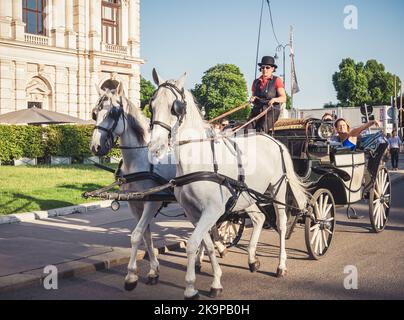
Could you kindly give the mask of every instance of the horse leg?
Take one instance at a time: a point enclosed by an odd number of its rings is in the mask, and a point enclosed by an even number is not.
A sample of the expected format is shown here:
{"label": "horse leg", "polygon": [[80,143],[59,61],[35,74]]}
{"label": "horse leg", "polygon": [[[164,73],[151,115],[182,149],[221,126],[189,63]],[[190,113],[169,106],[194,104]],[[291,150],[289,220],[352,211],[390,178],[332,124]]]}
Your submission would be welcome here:
{"label": "horse leg", "polygon": [[[287,258],[286,247],[286,242],[287,220],[286,209],[284,206],[278,205],[274,205],[277,216],[277,226],[280,239],[280,246],[279,265],[277,271],[277,277],[282,277],[286,276],[287,272],[286,263]],[[285,201],[285,196],[282,200],[278,199],[278,201]]]}
{"label": "horse leg", "polygon": [[[154,285],[158,283],[159,275],[159,264],[154,248],[151,231],[150,228],[150,221],[149,221],[146,228],[143,238],[144,242],[145,242],[148,253],[148,255],[150,263],[150,270],[147,276],[148,279],[146,284],[150,285]],[[151,216],[151,218],[154,217],[154,212]]]}
{"label": "horse leg", "polygon": [[222,291],[223,293],[223,288],[221,284],[221,280],[222,272],[219,264],[216,257],[214,244],[209,233],[206,233],[203,238],[206,246],[207,252],[211,262],[213,273],[213,280],[209,296],[212,298],[216,298],[221,295]]}
{"label": "horse leg", "polygon": [[246,210],[252,222],[253,226],[253,230],[248,247],[248,260],[250,272],[254,273],[259,270],[260,266],[260,262],[256,254],[257,247],[259,238],[262,231],[263,225],[265,221],[265,216],[259,209],[255,203],[254,205],[250,207]]}
{"label": "horse leg", "polygon": [[211,229],[211,233],[213,240],[213,241],[219,253],[221,258],[223,258],[225,257],[227,253],[227,249],[225,245],[222,242],[220,238],[218,227],[216,225]]}
{"label": "horse leg", "polygon": [[198,251],[196,260],[195,267],[196,273],[200,273],[202,269],[202,264],[204,257],[205,252],[205,248],[203,243],[201,243],[201,244]]}
{"label": "horse leg", "polygon": [[136,261],[138,248],[142,239],[144,240],[149,256],[151,269],[150,274],[156,284],[158,277],[158,267],[159,265],[153,249],[151,233],[148,227],[155,213],[161,205],[160,203],[144,203],[142,206],[144,210],[140,210],[139,204],[130,203],[130,207],[136,218],[140,215],[140,219],[132,233],[131,238],[131,253],[130,260],[127,267],[128,271],[127,275],[125,278],[125,289],[129,291],[134,289],[137,285],[138,281],[138,276],[137,263]]}
{"label": "horse leg", "polygon": [[[217,214],[213,212],[212,213],[204,210],[200,216],[200,219],[187,243],[187,249],[186,247],[187,257],[187,270],[185,278],[186,288],[184,294],[185,299],[197,299],[199,296],[198,292],[195,288],[195,282],[196,278],[195,271],[195,266],[197,254],[197,251],[201,244],[202,240],[206,234],[209,238],[210,236],[208,233],[214,224],[217,219],[219,218]],[[211,242],[211,239],[206,239],[207,243]],[[214,257],[213,261],[217,262]],[[211,254],[210,250],[207,251]],[[195,215],[195,212],[191,213]],[[211,261],[213,266],[212,259]]]}

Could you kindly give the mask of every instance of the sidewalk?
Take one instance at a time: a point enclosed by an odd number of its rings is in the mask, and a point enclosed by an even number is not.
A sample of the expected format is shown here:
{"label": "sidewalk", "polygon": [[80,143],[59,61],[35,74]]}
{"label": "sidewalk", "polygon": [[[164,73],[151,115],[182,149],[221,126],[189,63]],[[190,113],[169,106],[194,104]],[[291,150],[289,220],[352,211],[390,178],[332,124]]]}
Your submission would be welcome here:
{"label": "sidewalk", "polygon": [[[98,209],[85,214],[76,214],[17,223],[0,225],[0,293],[9,290],[16,289],[30,285],[40,285],[44,275],[44,267],[50,265],[57,265],[59,278],[71,277],[78,274],[111,268],[118,265],[128,264],[130,255],[130,235],[135,226],[134,219],[127,206],[122,206],[120,211],[115,213],[110,209]],[[154,221],[151,226],[155,248],[161,253],[182,247],[194,227],[184,217],[176,218],[169,218],[159,215]],[[181,208],[176,204],[164,209],[163,213],[172,216],[182,212]],[[145,255],[143,243],[138,254],[138,259],[143,259]]]}
{"label": "sidewalk", "polygon": [[[0,224],[0,293],[30,285],[41,285],[41,281],[45,276],[44,267],[50,265],[57,266],[60,278],[72,277],[76,275],[110,268],[128,263],[130,255],[130,235],[135,226],[134,219],[127,206],[122,205],[121,210],[115,213],[109,208],[62,216],[52,217],[46,215],[39,220],[30,220],[12,224]],[[186,240],[194,228],[185,217],[170,218],[159,215],[151,224],[155,248],[161,253],[184,247]],[[396,184],[404,179],[404,154],[400,154],[400,171],[390,171],[391,181]],[[183,210],[175,203],[164,209],[163,213],[172,216],[178,215]],[[143,259],[145,255],[144,248],[142,243],[137,259]],[[391,169],[391,163],[387,162],[386,167]]]}
{"label": "sidewalk", "polygon": [[398,168],[400,170],[396,171],[392,171],[391,168],[392,170],[391,160],[389,159],[386,163],[386,167],[389,171],[391,179],[392,182],[396,183],[402,180],[404,180],[404,153],[400,153]]}

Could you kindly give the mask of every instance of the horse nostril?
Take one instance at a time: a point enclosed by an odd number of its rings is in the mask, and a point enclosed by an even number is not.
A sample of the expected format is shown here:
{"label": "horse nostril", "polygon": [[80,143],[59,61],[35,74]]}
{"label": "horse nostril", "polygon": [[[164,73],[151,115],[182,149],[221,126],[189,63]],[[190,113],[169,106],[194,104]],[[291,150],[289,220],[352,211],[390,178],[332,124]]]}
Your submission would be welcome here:
{"label": "horse nostril", "polygon": [[100,152],[101,148],[101,146],[99,145],[96,146],[96,151],[97,153]]}

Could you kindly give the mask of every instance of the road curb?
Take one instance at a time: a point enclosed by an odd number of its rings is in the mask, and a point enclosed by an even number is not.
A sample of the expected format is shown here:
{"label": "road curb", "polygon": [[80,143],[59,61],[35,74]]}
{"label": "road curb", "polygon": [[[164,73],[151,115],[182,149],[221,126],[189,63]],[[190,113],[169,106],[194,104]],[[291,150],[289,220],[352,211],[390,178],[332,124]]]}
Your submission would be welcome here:
{"label": "road curb", "polygon": [[[0,216],[0,225],[17,223],[24,222],[28,222],[32,221],[45,219],[53,217],[64,216],[74,214],[84,214],[96,210],[110,207],[112,201],[106,200],[107,201],[102,201],[60,208],[48,210],[49,211],[38,211]],[[122,202],[120,207],[124,207],[128,205],[126,202]]]}
{"label": "road curb", "polygon": [[[58,280],[65,279],[96,272],[97,271],[108,270],[115,267],[128,264],[130,257],[129,249],[115,248],[111,252],[89,257],[74,261],[67,262],[62,264],[56,265],[58,272]],[[0,294],[4,294],[14,290],[30,287],[41,287],[47,274],[44,274],[43,268],[21,273],[0,277]],[[180,240],[180,241],[168,243],[164,243],[155,249],[156,254],[163,254],[180,249],[186,248],[186,240]],[[137,256],[137,260],[143,260],[148,254],[143,250],[139,250]]]}

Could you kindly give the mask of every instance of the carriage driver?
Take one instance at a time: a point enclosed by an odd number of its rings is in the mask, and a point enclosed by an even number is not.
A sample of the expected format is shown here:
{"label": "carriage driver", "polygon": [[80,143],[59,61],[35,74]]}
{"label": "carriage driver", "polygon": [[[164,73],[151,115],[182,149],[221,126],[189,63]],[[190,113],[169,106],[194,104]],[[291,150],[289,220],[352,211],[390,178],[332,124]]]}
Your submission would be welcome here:
{"label": "carriage driver", "polygon": [[262,74],[259,78],[254,81],[252,87],[252,95],[250,102],[254,104],[251,114],[250,119],[254,118],[264,111],[265,109],[270,108],[270,111],[263,117],[256,121],[254,128],[260,132],[270,133],[279,117],[281,112],[281,105],[287,101],[287,98],[282,79],[272,74],[276,72],[277,66],[273,57],[269,56],[264,56],[258,65]]}

